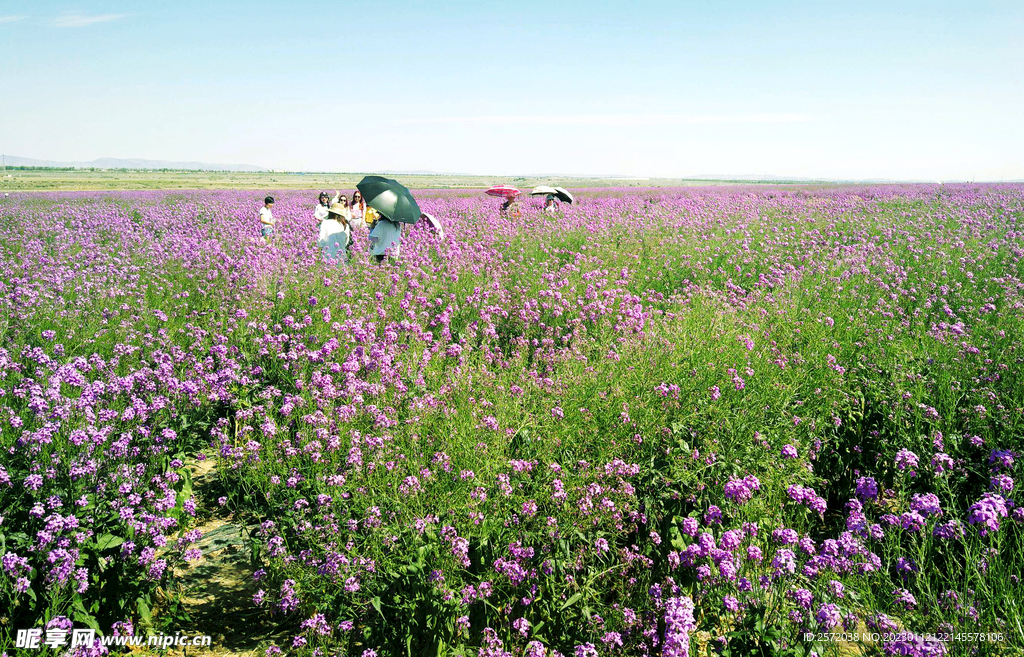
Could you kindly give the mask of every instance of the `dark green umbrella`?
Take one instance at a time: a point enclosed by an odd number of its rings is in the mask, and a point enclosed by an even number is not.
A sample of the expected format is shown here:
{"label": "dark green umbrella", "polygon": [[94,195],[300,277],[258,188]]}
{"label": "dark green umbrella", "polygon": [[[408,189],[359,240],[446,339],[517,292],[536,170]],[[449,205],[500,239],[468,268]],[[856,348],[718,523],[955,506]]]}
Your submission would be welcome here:
{"label": "dark green umbrella", "polygon": [[392,221],[414,224],[420,219],[421,210],[407,188],[394,180],[378,176],[366,176],[356,185],[367,204]]}

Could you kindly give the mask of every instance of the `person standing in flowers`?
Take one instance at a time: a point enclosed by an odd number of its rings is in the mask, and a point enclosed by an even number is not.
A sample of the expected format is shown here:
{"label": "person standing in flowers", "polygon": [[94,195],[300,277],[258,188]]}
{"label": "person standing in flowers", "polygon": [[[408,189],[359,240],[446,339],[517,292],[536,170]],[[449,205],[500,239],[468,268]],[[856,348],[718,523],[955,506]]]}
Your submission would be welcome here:
{"label": "person standing in flowers", "polygon": [[322,191],[319,195],[317,204],[314,213],[314,218],[318,225],[328,217],[331,201],[328,194]]}
{"label": "person standing in flowers", "polygon": [[265,244],[273,237],[276,220],[273,216],[271,209],[274,203],[273,197],[267,196],[264,200],[264,206],[259,209],[259,219],[261,226],[261,238]]}
{"label": "person standing in flowers", "polygon": [[325,259],[330,262],[348,263],[348,249],[351,244],[351,234],[347,218],[348,212],[348,206],[340,203],[334,203],[329,207],[327,217],[320,222],[318,244]]}
{"label": "person standing in flowers", "polygon": [[372,231],[372,229],[381,216],[377,210],[371,207],[365,209],[363,216],[364,225],[367,229]]}
{"label": "person standing in flowers", "polygon": [[543,212],[547,214],[553,214],[558,211],[558,206],[557,201],[554,195],[549,194],[546,197],[545,203],[543,207]]}
{"label": "person standing in flowers", "polygon": [[343,215],[346,221],[347,226],[351,226],[351,208],[347,196],[336,192],[335,196],[331,200],[331,206],[340,205],[344,210]]}
{"label": "person standing in flowers", "polygon": [[382,263],[387,255],[391,255],[392,259],[396,259],[399,255],[402,232],[400,224],[378,213],[373,211],[379,217],[374,223],[369,235],[371,253],[378,264]]}
{"label": "person standing in flowers", "polygon": [[516,203],[516,197],[512,196],[508,196],[500,207],[499,212],[500,216],[504,218],[510,218],[519,217],[520,215],[519,207]]}
{"label": "person standing in flowers", "polygon": [[350,223],[352,227],[360,229],[368,228],[364,218],[367,210],[366,204],[358,190],[352,193],[352,201],[350,205]]}

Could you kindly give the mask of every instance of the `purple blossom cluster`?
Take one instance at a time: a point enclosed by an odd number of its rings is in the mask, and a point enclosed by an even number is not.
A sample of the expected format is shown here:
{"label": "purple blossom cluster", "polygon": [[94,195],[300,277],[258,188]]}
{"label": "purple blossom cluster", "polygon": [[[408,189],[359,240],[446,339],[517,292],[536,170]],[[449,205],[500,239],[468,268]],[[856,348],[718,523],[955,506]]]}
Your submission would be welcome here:
{"label": "purple blossom cluster", "polygon": [[726,498],[742,504],[748,501],[753,497],[754,493],[760,489],[760,482],[756,476],[752,475],[748,475],[741,479],[732,479],[724,485],[724,493]]}

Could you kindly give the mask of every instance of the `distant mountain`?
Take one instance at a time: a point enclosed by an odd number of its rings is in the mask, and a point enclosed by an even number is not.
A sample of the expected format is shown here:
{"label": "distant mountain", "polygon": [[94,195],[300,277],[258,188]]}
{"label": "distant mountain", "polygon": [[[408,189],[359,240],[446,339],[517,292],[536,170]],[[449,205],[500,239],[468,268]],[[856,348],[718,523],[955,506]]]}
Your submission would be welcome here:
{"label": "distant mountain", "polygon": [[102,158],[87,162],[62,162],[43,160],[6,155],[4,159],[7,166],[59,167],[115,169],[167,169],[217,171],[257,172],[268,171],[265,168],[246,164],[216,164],[200,162],[182,162],[140,159]]}

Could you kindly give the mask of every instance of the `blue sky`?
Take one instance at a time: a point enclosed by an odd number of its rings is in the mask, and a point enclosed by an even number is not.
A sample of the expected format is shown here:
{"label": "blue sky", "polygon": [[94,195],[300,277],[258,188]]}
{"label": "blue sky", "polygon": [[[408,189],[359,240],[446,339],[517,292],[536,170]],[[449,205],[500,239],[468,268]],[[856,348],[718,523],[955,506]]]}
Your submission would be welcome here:
{"label": "blue sky", "polygon": [[650,2],[264,2],[79,0],[74,4],[41,0],[3,0],[0,4],[0,152],[27,157],[64,161],[119,157],[257,164],[275,169],[340,171],[425,170],[508,175],[542,173],[680,176],[703,174],[774,174],[833,178],[1024,179],[1024,3],[1014,2]]}

